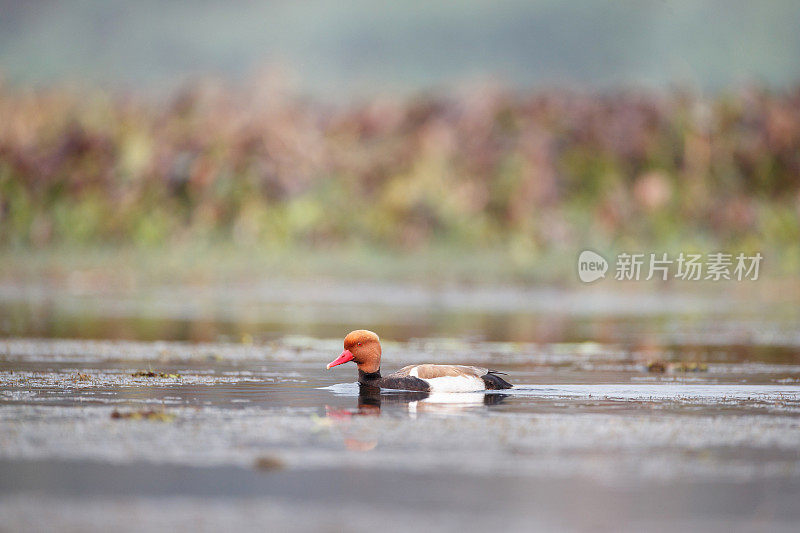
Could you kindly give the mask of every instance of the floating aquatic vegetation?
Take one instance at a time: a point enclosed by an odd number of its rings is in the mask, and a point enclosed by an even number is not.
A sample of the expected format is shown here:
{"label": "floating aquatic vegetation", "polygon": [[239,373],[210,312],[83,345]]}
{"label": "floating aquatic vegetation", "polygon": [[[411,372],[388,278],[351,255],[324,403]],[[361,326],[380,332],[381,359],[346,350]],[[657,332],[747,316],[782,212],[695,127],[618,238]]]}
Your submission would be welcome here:
{"label": "floating aquatic vegetation", "polygon": [[667,363],[658,360],[654,361],[648,362],[646,367],[648,372],[657,373],[662,373],[666,372],[667,367]]}
{"label": "floating aquatic vegetation", "polygon": [[113,419],[117,420],[121,419],[128,420],[144,420],[166,422],[170,422],[175,419],[175,415],[173,414],[158,410],[146,410],[124,411],[120,411],[115,409],[110,416]]}
{"label": "floating aquatic vegetation", "polygon": [[254,462],[254,467],[258,470],[266,471],[283,469],[286,465],[285,462],[276,456],[267,455],[263,455],[256,458]]}
{"label": "floating aquatic vegetation", "polygon": [[164,378],[180,379],[181,375],[176,373],[172,373],[160,372],[149,370],[140,370],[131,374],[132,377]]}
{"label": "floating aquatic vegetation", "polygon": [[661,373],[670,372],[674,373],[689,372],[706,372],[710,369],[707,364],[702,362],[689,362],[683,361],[671,362],[667,362],[660,360],[655,360],[647,363],[646,368],[648,372],[655,373]]}

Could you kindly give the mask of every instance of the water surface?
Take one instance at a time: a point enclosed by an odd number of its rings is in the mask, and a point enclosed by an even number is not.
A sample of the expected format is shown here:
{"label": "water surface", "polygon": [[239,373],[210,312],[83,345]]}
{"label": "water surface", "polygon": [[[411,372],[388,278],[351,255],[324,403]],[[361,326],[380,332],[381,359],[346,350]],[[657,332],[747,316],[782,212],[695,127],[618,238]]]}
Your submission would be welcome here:
{"label": "water surface", "polygon": [[[430,291],[401,286],[319,286],[312,289],[290,284],[191,290],[178,287],[114,294],[40,286],[0,286],[0,324],[6,337],[0,341],[0,518],[9,530],[161,530],[356,530],[406,531],[416,523],[451,531],[558,529],[563,530],[665,530],[796,529],[800,491],[800,332],[796,307],[788,299],[743,300],[732,294],[640,294],[523,289],[441,288]],[[487,393],[435,394],[400,392],[361,394],[352,364],[324,370],[341,350],[341,337],[356,325],[377,330],[383,338],[384,372],[419,362],[483,365],[507,373],[514,389]]]}
{"label": "water surface", "polygon": [[[425,339],[384,343],[384,369],[419,361],[484,364],[508,373],[515,389],[483,393],[437,394],[394,392],[377,395],[360,394],[351,364],[327,372],[323,366],[338,353],[340,340],[290,337],[255,344],[7,339],[0,343],[0,513],[11,525],[88,529],[140,515],[142,524],[187,528],[189,523],[211,528],[234,524],[247,530],[267,522],[283,529],[407,529],[407,509],[414,508],[414,516],[447,529],[478,530],[502,523],[507,530],[528,530],[531,524],[577,530],[616,527],[622,521],[631,529],[724,529],[733,525],[787,529],[799,518],[795,502],[800,493],[800,370],[794,347],[760,347],[751,351],[725,346],[641,352],[608,343],[516,343],[447,339]],[[653,356],[663,357],[664,373],[647,370]],[[153,378],[132,375],[141,370],[157,372]]]}

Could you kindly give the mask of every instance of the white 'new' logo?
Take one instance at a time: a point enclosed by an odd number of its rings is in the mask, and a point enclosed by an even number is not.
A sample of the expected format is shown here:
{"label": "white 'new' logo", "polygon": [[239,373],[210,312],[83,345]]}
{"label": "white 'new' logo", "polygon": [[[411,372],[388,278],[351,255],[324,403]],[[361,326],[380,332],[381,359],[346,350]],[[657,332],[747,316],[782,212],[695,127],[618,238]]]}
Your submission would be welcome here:
{"label": "white 'new' logo", "polygon": [[589,250],[585,250],[579,255],[578,262],[578,273],[579,277],[582,282],[589,283],[601,278],[604,278],[609,266],[607,260],[595,252]]}

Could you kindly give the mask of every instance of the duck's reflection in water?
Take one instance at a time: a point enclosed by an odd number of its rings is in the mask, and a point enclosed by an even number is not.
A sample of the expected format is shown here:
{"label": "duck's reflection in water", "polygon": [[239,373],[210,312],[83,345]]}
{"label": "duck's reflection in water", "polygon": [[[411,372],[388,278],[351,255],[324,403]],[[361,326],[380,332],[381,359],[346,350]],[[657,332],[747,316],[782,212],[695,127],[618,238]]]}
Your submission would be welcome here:
{"label": "duck's reflection in water", "polygon": [[395,414],[406,414],[412,416],[425,412],[436,413],[456,413],[473,410],[477,407],[498,405],[504,402],[509,395],[500,393],[486,393],[481,391],[462,393],[433,393],[418,391],[388,391],[377,388],[360,385],[356,410],[336,409],[326,405],[327,416],[340,420],[349,418],[353,416],[379,416],[384,412]]}
{"label": "duck's reflection in water", "polygon": [[393,408],[397,407],[396,412],[401,413],[411,404],[424,400],[429,397],[429,393],[418,391],[392,391],[381,395],[381,389],[377,388],[360,385],[357,407],[357,413],[361,415],[380,415],[383,407]]}
{"label": "duck's reflection in water", "polygon": [[360,423],[354,426],[350,423],[354,417],[380,416],[384,414],[400,415],[415,418],[423,413],[440,414],[459,414],[485,406],[502,404],[509,395],[505,394],[477,392],[463,393],[432,393],[417,391],[385,391],[381,394],[381,389],[361,385],[355,410],[334,408],[326,405],[326,414],[332,425],[342,433],[343,441],[346,448],[353,451],[369,451],[375,448],[379,441],[375,430]]}

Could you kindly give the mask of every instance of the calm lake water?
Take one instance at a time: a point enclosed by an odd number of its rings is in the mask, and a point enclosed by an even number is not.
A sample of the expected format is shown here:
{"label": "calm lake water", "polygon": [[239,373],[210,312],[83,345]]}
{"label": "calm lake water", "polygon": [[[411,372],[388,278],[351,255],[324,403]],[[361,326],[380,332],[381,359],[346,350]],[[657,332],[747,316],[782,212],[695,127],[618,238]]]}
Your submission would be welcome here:
{"label": "calm lake water", "polygon": [[[276,289],[193,291],[171,288],[118,298],[42,287],[0,287],[0,320],[6,337],[0,340],[0,523],[10,530],[196,530],[232,529],[396,531],[414,529],[529,531],[536,528],[567,530],[796,530],[800,512],[800,335],[796,307],[690,295],[639,295],[500,289],[419,291],[408,287],[320,287],[300,291]],[[361,396],[351,364],[327,371],[324,365],[341,352],[341,337],[356,326],[374,329],[384,338],[384,371],[415,362],[478,364],[506,372],[514,390],[461,394],[391,393]]]}

